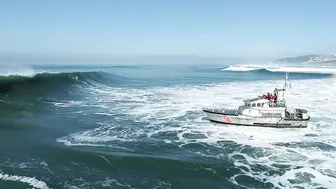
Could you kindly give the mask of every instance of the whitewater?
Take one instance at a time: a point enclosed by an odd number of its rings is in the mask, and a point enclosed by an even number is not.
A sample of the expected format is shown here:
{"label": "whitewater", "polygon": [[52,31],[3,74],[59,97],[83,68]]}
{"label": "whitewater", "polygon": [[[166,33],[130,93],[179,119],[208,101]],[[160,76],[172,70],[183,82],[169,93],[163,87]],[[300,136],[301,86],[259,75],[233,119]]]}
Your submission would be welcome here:
{"label": "whitewater", "polygon": [[[1,122],[0,143],[1,156],[0,186],[47,188],[232,188],[334,188],[336,184],[336,117],[335,100],[336,84],[336,67],[316,67],[231,65],[220,68],[213,66],[135,66],[125,67],[112,66],[108,68],[84,70],[78,67],[77,71],[47,68],[29,75],[11,74],[3,74],[0,84],[3,89],[0,103],[7,108],[0,113],[8,116]],[[300,107],[307,109],[311,117],[308,128],[292,129],[266,128],[222,125],[209,122],[201,108],[207,106],[224,106],[230,108],[237,108],[245,98],[251,98],[273,91],[274,87],[282,85],[284,72],[289,72],[291,88],[286,95],[288,106],[293,108]],[[16,75],[17,82],[9,75]]]}
{"label": "whitewater", "polygon": [[231,65],[227,67],[222,69],[224,71],[242,71],[242,72],[246,71],[265,70],[271,72],[279,72],[298,73],[311,73],[330,74],[336,74],[336,68],[332,67],[307,67],[287,66],[271,66],[259,65],[261,66],[255,65]]}

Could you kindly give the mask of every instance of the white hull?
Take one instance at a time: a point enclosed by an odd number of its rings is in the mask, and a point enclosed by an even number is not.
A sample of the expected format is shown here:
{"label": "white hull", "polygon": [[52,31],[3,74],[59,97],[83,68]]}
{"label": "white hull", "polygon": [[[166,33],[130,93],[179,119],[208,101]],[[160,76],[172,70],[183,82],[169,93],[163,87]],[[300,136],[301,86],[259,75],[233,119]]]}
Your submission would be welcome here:
{"label": "white hull", "polygon": [[206,111],[205,109],[204,111],[208,117],[209,120],[215,122],[225,124],[237,125],[248,126],[272,127],[283,128],[304,128],[308,126],[309,117],[308,119],[295,119],[273,118],[253,117],[242,115],[229,115],[221,113]]}
{"label": "white hull", "polygon": [[207,115],[210,121],[219,123],[235,125],[252,126],[270,127],[283,128],[304,128],[308,126],[308,122],[310,118],[306,110],[301,108],[297,108],[291,114],[287,109],[287,105],[284,94],[285,94],[287,83],[286,83],[288,74],[286,72],[285,79],[285,83],[284,88],[274,88],[274,96],[270,93],[265,94],[256,98],[244,99],[244,105],[241,106],[236,110],[214,107],[208,108],[203,110]]}

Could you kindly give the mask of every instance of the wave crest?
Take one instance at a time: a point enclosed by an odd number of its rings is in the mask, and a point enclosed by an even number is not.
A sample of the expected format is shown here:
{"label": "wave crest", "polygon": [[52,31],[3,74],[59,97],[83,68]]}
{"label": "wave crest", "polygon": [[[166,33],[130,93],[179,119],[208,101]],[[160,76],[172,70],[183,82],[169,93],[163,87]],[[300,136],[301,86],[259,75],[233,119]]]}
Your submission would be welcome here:
{"label": "wave crest", "polygon": [[86,84],[94,82],[103,82],[108,77],[113,77],[108,74],[103,72],[74,72],[72,73],[39,73],[33,76],[12,75],[6,76],[0,76],[0,93],[3,94],[3,93],[16,92],[24,90],[31,90],[37,88],[46,89],[44,90],[64,88],[69,85],[74,84],[86,83]]}
{"label": "wave crest", "polygon": [[231,65],[228,67],[221,70],[226,71],[238,71],[243,72],[257,70],[263,69],[262,67],[252,66],[241,65],[231,66]]}

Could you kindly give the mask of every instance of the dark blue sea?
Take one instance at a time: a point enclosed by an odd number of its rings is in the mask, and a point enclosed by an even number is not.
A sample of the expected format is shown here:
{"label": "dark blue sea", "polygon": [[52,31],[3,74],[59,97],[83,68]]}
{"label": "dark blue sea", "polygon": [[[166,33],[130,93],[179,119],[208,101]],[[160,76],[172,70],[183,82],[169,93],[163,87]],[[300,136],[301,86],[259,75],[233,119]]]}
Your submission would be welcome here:
{"label": "dark blue sea", "polygon": [[[336,68],[295,66],[207,65],[154,65],[114,66],[41,66],[35,65],[28,68],[0,71],[0,189],[19,189],[33,188],[44,189],[102,189],[106,188],[121,189],[267,189],[271,188],[282,189],[329,189],[336,188],[336,90]],[[223,125],[209,122],[201,108],[212,106],[222,106],[230,108],[237,108],[245,98],[252,98],[272,91],[275,87],[283,85],[284,72],[289,72],[289,80],[291,87],[286,93],[287,105],[291,108],[305,108],[311,117],[308,128],[290,129],[251,127]]]}

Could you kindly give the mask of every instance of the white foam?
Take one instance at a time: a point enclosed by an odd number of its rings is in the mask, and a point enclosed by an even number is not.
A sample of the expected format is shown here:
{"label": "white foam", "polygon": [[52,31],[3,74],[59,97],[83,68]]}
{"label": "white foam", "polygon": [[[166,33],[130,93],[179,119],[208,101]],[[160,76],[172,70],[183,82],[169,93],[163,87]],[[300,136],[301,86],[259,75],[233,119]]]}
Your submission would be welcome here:
{"label": "white foam", "polygon": [[5,181],[9,181],[20,182],[28,184],[33,187],[35,188],[44,189],[49,189],[49,188],[46,183],[35,178],[28,177],[24,176],[11,175],[3,173],[0,172],[0,179]]}
{"label": "white foam", "polygon": [[228,71],[242,71],[242,72],[246,71],[250,71],[262,69],[263,67],[254,66],[250,65],[231,65],[228,67],[221,70]]}
{"label": "white foam", "polygon": [[128,184],[123,184],[118,181],[119,180],[106,178],[105,181],[101,182],[100,182],[102,186],[102,187],[113,188],[113,186],[117,186],[125,188],[135,189],[130,185]]}
{"label": "white foam", "polygon": [[[334,188],[336,184],[336,178],[330,177],[329,177],[314,169],[307,167],[303,167],[303,168],[291,170],[285,173],[282,177],[274,178],[273,182],[271,183],[282,183],[282,185],[287,186],[291,185],[292,184],[288,181],[297,179],[298,175],[302,174],[303,173],[307,173],[313,175],[313,178],[311,178],[311,182],[313,183],[317,183],[318,185],[318,187],[330,188]],[[299,183],[301,184],[296,184],[296,186],[300,186],[304,188],[313,188],[307,183]],[[279,188],[285,188],[282,186],[278,185]]]}
{"label": "white foam", "polygon": [[[335,134],[336,112],[335,106],[336,78],[328,78],[326,79],[315,79],[291,81],[293,87],[288,91],[287,98],[288,105],[294,108],[301,107],[307,109],[312,118],[307,129],[285,129],[229,126],[210,123],[203,119],[205,115],[200,108],[205,106],[221,104],[229,108],[237,108],[244,98],[249,98],[273,91],[274,87],[279,83],[275,81],[262,81],[236,82],[206,85],[185,85],[170,87],[160,87],[148,89],[119,89],[100,85],[87,90],[93,96],[88,97],[87,106],[97,107],[98,105],[108,109],[101,109],[96,113],[108,115],[112,113],[125,114],[129,115],[128,119],[148,123],[144,126],[131,129],[116,129],[123,126],[113,125],[106,123],[97,128],[72,134],[58,139],[66,144],[75,145],[110,145],[109,141],[116,141],[125,142],[143,140],[143,135],[147,136],[147,140],[156,140],[157,134],[174,133],[176,138],[160,138],[160,141],[171,144],[176,144],[181,147],[190,143],[205,143],[219,149],[228,147],[220,143],[224,141],[233,141],[243,147],[250,146],[255,152],[263,155],[255,156],[236,152],[230,155],[237,166],[247,167],[249,171],[242,171],[241,174],[254,175],[258,180],[272,183],[280,188],[299,186],[288,181],[296,174],[308,172],[316,177],[311,182],[323,186],[332,186],[325,182],[336,183],[327,173],[331,170],[336,171],[336,154],[332,151],[325,151],[315,146],[308,148],[300,146],[295,146],[295,143],[313,143],[326,144],[336,148]],[[258,164],[273,169],[277,169],[273,163],[291,165],[290,169],[283,175],[268,176],[267,173],[256,173],[250,168]],[[234,155],[242,155],[247,160],[243,162],[234,159]],[[228,155],[219,153],[210,155],[218,158]],[[209,155],[198,151],[195,155],[209,156]],[[300,165],[303,169],[297,169],[292,165]],[[307,137],[307,134],[315,134],[317,137]],[[307,188],[312,187],[311,183],[303,185]],[[315,159],[322,162],[312,164]],[[195,135],[191,140],[187,135]],[[279,179],[283,185],[278,184]]]}
{"label": "white foam", "polygon": [[60,107],[68,107],[81,106],[85,106],[85,103],[81,101],[66,101],[64,102],[52,102],[55,106]]}
{"label": "white foam", "polygon": [[[147,121],[159,123],[164,123],[168,121],[174,120],[178,117],[184,117],[186,120],[180,122],[189,123],[193,123],[195,119],[188,120],[185,116],[188,112],[193,112],[198,111],[199,116],[205,116],[201,111],[202,107],[212,104],[219,103],[228,107],[235,108],[240,104],[242,99],[271,91],[276,83],[270,82],[243,83],[236,82],[217,85],[199,86],[165,87],[145,90],[109,89],[104,90],[102,95],[98,95],[100,91],[95,91],[99,98],[107,98],[97,101],[105,107],[110,107],[109,112],[104,113],[102,112],[96,113],[109,115],[113,112],[126,113],[142,121]],[[331,117],[336,113],[335,109],[328,108],[328,104],[323,101],[328,101],[334,103],[335,99],[330,96],[335,90],[335,79],[326,79],[324,80],[309,80],[292,82],[292,93],[288,94],[288,100],[293,107],[300,107],[307,108],[312,117],[320,116]],[[244,128],[244,131],[239,131],[238,135],[245,134],[254,134],[257,138],[260,132],[252,133],[257,130],[254,128]],[[236,128],[228,127],[222,127],[229,133],[235,133]],[[272,132],[275,130],[262,128],[262,132]],[[297,133],[292,130],[285,130],[287,138],[289,133]],[[200,121],[199,118],[197,123],[207,125],[207,121]],[[266,88],[263,92],[258,89],[261,87]],[[306,86],[305,82],[312,84],[312,86]],[[295,94],[303,90],[306,93]],[[267,133],[262,133],[259,135],[263,136]],[[324,90],[327,85],[329,90]],[[314,93],[307,92],[311,89]],[[267,136],[264,140],[272,136],[266,135]],[[115,101],[121,101],[120,105]],[[324,97],[329,94],[330,98]],[[131,109],[127,108],[130,106],[134,108]],[[240,89],[246,89],[242,92]],[[317,96],[324,98],[315,98]],[[301,132],[300,135],[306,134]],[[296,138],[296,134],[292,138]],[[107,97],[105,94],[109,94]],[[303,131],[299,129],[298,131]]]}

